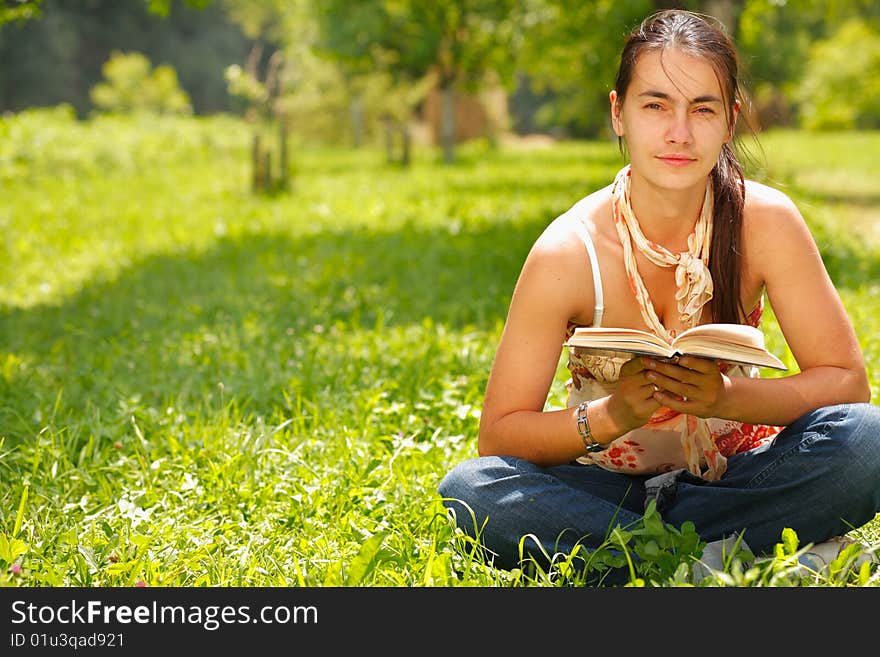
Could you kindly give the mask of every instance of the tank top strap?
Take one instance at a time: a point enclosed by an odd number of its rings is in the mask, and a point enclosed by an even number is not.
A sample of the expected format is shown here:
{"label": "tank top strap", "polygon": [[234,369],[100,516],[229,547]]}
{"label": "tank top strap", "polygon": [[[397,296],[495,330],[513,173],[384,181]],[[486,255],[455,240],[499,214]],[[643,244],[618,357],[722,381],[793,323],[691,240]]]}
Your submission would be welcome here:
{"label": "tank top strap", "polygon": [[603,319],[604,309],[604,300],[600,269],[597,255],[594,244],[588,229],[580,218],[575,216],[573,222],[581,236],[586,248],[589,258],[591,267],[594,291],[594,314],[592,327],[600,327]]}

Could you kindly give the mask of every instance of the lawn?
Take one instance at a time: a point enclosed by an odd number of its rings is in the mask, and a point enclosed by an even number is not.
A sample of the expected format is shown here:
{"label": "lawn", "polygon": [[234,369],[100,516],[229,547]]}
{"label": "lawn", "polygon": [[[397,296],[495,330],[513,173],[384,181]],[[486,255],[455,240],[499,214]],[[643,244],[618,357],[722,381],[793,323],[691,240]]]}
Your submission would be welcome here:
{"label": "lawn", "polygon": [[[445,166],[428,150],[419,150],[410,169],[386,165],[379,150],[295,148],[293,189],[288,195],[254,196],[248,190],[248,128],[234,119],[102,119],[78,124],[63,108],[0,118],[0,227],[4,235],[0,283],[0,584],[27,586],[553,586],[578,581],[564,566],[547,574],[499,571],[468,555],[443,514],[435,486],[451,465],[474,454],[482,392],[515,280],[529,246],[546,224],[583,195],[609,181],[622,162],[615,143],[567,143],[535,151],[467,144],[455,166]],[[800,203],[857,329],[869,366],[875,400],[880,392],[880,193],[880,134],[822,135],[779,132],[762,135],[763,154],[750,167],[755,176],[780,185]],[[783,585],[778,563],[772,572],[735,573],[721,583]],[[681,582],[674,565],[659,563],[642,581],[659,587]],[[786,354],[770,309],[765,326],[771,350]],[[823,583],[877,586],[876,572]],[[547,404],[562,404],[564,374],[561,370]],[[862,539],[880,542],[880,520],[860,532]]]}

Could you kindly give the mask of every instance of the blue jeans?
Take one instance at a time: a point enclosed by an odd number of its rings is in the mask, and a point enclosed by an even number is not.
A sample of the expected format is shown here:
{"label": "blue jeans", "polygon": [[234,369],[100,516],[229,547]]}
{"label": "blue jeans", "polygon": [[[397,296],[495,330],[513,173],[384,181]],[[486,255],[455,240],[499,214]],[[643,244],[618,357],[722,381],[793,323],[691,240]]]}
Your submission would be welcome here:
{"label": "blue jeans", "polygon": [[665,522],[677,527],[692,520],[701,539],[708,542],[744,532],[744,540],[755,554],[771,552],[786,527],[795,529],[801,544],[821,542],[870,522],[880,510],[880,407],[869,404],[844,404],[811,411],[781,431],[771,444],[729,457],[727,472],[717,481],[706,481],[684,470],[666,480],[658,490],[653,475],[637,476],[603,470],[600,466],[575,463],[543,468],[522,459],[510,457],[478,457],[459,464],[446,475],[438,488],[446,507],[453,511],[457,525],[494,554],[495,566],[510,569],[520,565],[520,539],[526,534],[525,555],[544,562],[531,537],[536,537],[551,556],[556,552],[571,553],[579,545],[589,549],[599,547],[611,527],[630,525],[640,519],[651,496]]}

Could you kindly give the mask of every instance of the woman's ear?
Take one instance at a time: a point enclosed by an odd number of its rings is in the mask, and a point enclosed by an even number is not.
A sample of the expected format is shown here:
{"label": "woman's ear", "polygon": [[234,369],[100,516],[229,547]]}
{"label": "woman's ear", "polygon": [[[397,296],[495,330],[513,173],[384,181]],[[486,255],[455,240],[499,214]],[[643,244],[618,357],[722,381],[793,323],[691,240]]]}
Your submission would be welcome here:
{"label": "woman's ear", "polygon": [[619,137],[623,137],[623,128],[620,116],[621,109],[618,100],[618,95],[616,89],[612,89],[609,95],[611,114],[611,121],[614,132]]}

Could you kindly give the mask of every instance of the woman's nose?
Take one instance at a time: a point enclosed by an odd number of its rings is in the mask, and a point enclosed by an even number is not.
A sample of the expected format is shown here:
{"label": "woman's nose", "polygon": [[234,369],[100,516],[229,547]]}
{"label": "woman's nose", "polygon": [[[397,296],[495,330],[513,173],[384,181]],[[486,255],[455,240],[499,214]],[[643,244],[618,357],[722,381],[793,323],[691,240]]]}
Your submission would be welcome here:
{"label": "woman's nose", "polygon": [[686,112],[673,112],[667,129],[666,139],[667,143],[690,143],[692,140],[692,134],[689,117]]}

